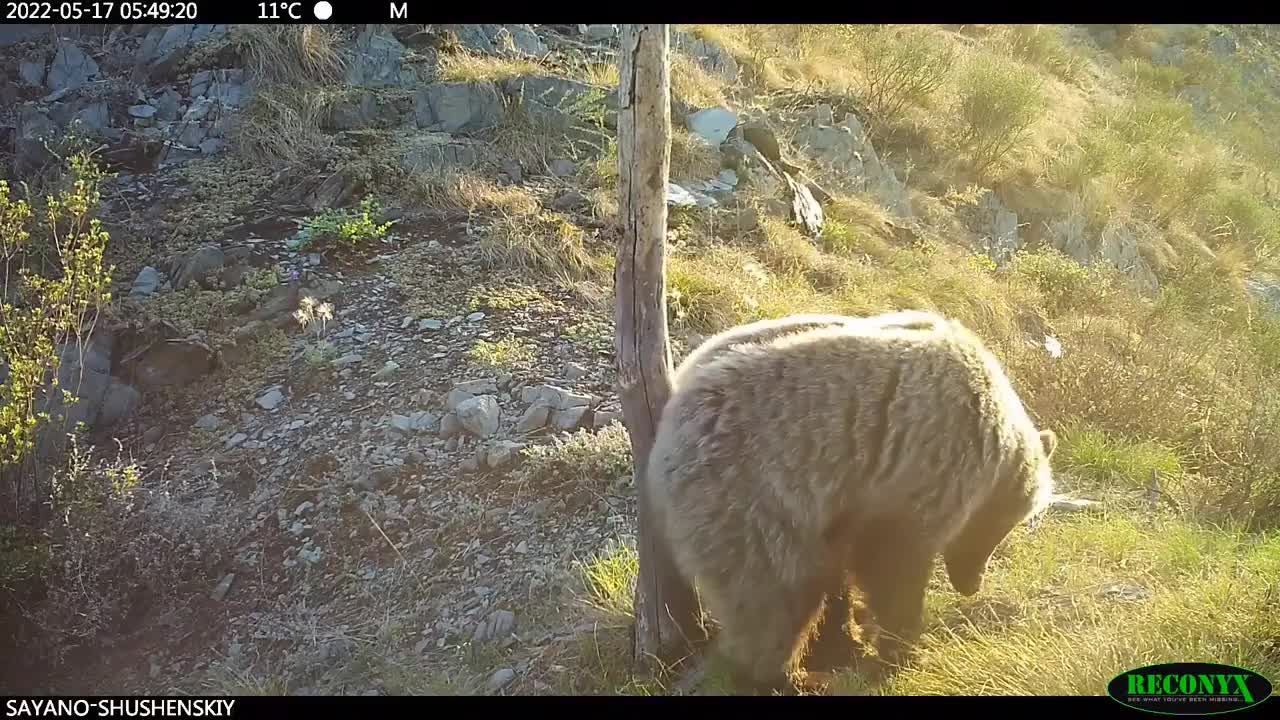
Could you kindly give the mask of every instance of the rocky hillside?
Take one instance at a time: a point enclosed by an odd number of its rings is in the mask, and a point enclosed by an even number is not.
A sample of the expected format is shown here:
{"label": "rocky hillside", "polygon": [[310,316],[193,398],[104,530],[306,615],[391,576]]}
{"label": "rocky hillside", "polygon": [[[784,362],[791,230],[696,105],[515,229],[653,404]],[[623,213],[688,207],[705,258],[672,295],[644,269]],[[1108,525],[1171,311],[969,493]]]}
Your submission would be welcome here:
{"label": "rocky hillside", "polygon": [[[0,536],[0,591],[11,600],[5,687],[43,692],[534,693],[667,692],[667,679],[633,674],[627,663],[636,502],[614,380],[612,282],[616,200],[617,28],[608,25],[266,26],[154,25],[68,28],[0,35],[0,147],[13,196],[33,202],[67,185],[65,159],[85,150],[106,170],[95,212],[107,233],[114,294],[83,339],[58,346],[59,376],[79,402],[53,402],[33,459],[6,469],[6,533]],[[1273,580],[1280,568],[1279,496],[1280,366],[1280,220],[1270,192],[1280,161],[1264,130],[1280,112],[1280,47],[1268,28],[1180,26],[987,27],[701,26],[673,29],[670,305],[676,352],[733,323],[782,313],[932,307],[971,323],[1001,355],[1039,420],[1063,434],[1061,499],[1045,526],[1010,539],[982,596],[963,600],[938,581],[919,665],[877,688],[849,673],[842,692],[1093,693],[1127,667],[1199,656],[1280,674]],[[73,480],[95,489],[93,509],[64,499]],[[7,303],[30,304],[17,283],[5,283]]]}

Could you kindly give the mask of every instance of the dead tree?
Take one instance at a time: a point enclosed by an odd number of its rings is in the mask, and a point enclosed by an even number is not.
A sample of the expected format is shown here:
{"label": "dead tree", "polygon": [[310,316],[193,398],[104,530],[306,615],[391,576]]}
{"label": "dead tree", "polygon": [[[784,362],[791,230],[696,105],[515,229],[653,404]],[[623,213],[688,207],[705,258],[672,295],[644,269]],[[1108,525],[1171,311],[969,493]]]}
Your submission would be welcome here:
{"label": "dead tree", "polygon": [[[618,126],[620,213],[622,234],[618,244],[615,271],[616,305],[616,344],[623,417],[631,439],[636,487],[641,490],[658,420],[671,392],[671,359],[667,321],[665,263],[665,239],[667,223],[666,188],[670,162],[669,27],[661,24],[622,25]],[[636,660],[655,659],[670,663],[697,639],[697,603],[693,589],[675,570],[668,547],[652,529],[651,509],[640,491],[637,546],[640,565],[635,594],[634,652]]]}

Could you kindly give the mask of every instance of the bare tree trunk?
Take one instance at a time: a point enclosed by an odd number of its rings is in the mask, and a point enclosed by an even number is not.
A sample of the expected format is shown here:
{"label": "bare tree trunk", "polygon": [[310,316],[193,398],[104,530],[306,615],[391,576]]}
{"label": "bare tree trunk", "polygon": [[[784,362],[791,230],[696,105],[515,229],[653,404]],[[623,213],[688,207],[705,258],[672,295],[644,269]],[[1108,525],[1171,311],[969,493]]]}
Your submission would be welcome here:
{"label": "bare tree trunk", "polygon": [[635,596],[635,659],[655,658],[668,663],[684,652],[697,636],[697,604],[693,588],[677,574],[663,538],[652,530],[653,520],[644,487],[648,457],[658,420],[671,392],[671,363],[665,295],[666,186],[670,163],[669,30],[667,25],[622,25],[621,36],[619,139],[620,209],[623,231],[617,250],[615,274],[616,298],[616,341],[623,417],[630,434],[639,507],[638,549],[639,567]]}

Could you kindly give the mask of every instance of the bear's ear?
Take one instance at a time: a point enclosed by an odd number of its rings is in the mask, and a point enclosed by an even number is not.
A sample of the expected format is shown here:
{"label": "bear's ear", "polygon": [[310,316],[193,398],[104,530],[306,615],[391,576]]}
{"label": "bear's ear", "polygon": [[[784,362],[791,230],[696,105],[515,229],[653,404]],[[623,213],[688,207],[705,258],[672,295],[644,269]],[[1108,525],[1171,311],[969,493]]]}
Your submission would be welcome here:
{"label": "bear's ear", "polygon": [[1039,432],[1039,434],[1046,459],[1052,457],[1058,445],[1058,436],[1051,430],[1046,429]]}

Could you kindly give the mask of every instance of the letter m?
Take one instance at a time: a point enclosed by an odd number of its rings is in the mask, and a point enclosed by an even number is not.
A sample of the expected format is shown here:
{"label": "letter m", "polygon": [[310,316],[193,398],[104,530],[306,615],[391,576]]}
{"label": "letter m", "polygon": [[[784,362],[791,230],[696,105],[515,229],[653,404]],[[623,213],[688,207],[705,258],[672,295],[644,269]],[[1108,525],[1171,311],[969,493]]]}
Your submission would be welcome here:
{"label": "letter m", "polygon": [[398,3],[390,3],[390,19],[407,19],[407,2]]}

